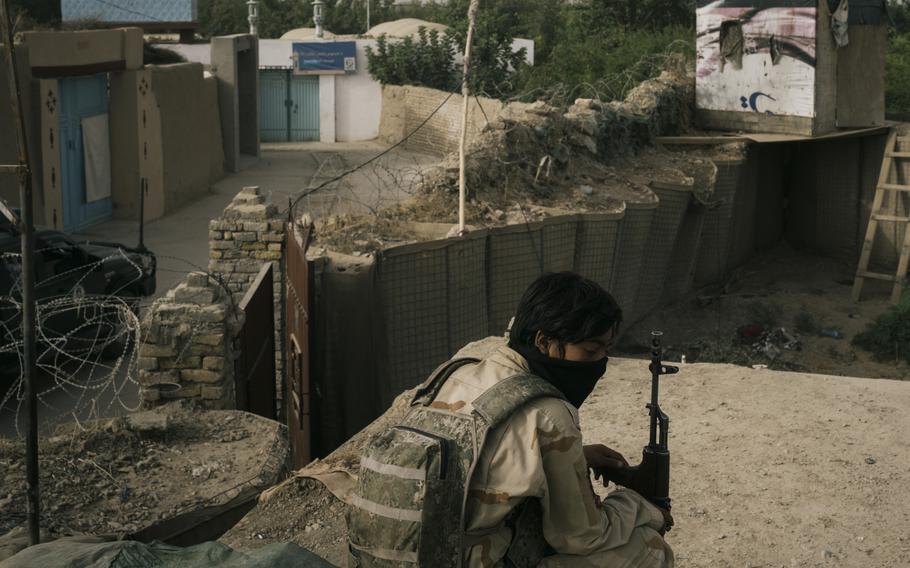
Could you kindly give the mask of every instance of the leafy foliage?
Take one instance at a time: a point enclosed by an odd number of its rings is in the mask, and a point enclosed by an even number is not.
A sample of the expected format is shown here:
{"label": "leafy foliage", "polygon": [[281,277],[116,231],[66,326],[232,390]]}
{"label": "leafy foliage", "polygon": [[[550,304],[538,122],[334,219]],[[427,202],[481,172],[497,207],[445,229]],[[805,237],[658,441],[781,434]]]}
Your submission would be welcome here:
{"label": "leafy foliage", "polygon": [[852,341],[853,345],[871,352],[880,360],[902,360],[910,362],[910,289],[905,289],[902,299],[899,303],[880,316]]}
{"label": "leafy foliage", "polygon": [[902,35],[895,34],[891,37],[889,47],[886,56],[886,107],[889,112],[910,113],[910,34]]}
{"label": "leafy foliage", "polygon": [[375,50],[368,46],[366,50],[370,72],[374,79],[384,84],[402,85],[407,84],[424,86],[442,90],[454,90],[460,82],[453,57],[458,43],[448,34],[442,34],[437,30],[431,30],[421,27],[416,41],[410,36],[399,42],[389,42],[385,36],[378,37]]}

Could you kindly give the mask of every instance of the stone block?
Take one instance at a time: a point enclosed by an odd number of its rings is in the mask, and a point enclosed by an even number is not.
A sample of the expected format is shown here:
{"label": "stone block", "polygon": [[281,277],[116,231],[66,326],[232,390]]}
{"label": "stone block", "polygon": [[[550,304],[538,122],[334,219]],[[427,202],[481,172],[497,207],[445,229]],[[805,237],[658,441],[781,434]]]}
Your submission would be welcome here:
{"label": "stone block", "polygon": [[153,371],[158,369],[158,358],[154,357],[138,357],[138,366],[140,371]]}
{"label": "stone block", "polygon": [[261,268],[263,263],[259,260],[251,259],[246,260],[239,260],[233,263],[235,273],[258,273]]}
{"label": "stone block", "polygon": [[224,378],[221,372],[199,369],[182,369],[180,373],[181,380],[185,382],[204,383],[215,383],[220,381]]}
{"label": "stone block", "polygon": [[274,242],[285,243],[285,235],[283,232],[279,233],[268,232],[266,233],[261,233],[259,239],[260,241],[267,242]]}
{"label": "stone block", "polygon": [[286,222],[282,220],[270,220],[269,223],[270,230],[284,235],[286,228]]}
{"label": "stone block", "polygon": [[223,231],[211,230],[209,232],[209,239],[212,240],[221,240],[223,237]]}
{"label": "stone block", "polygon": [[189,398],[196,398],[200,397],[201,389],[201,385],[186,385],[172,392],[165,391],[161,393],[162,398],[168,399]]}
{"label": "stone block", "polygon": [[220,371],[224,369],[224,365],[225,361],[224,357],[216,356],[206,356],[202,361],[202,365],[205,370]]}
{"label": "stone block", "polygon": [[172,345],[162,345],[146,343],[140,346],[140,357],[146,358],[165,357],[173,357],[177,355],[176,348]]}
{"label": "stone block", "polygon": [[[210,221],[209,226],[209,230],[214,231],[233,231],[238,230],[238,226],[236,222],[222,219],[216,219]],[[222,234],[222,238],[229,238],[226,234]]]}
{"label": "stone block", "polygon": [[161,369],[197,369],[201,367],[202,363],[201,357],[197,356],[183,354],[183,355],[176,358],[165,358],[159,359],[159,365]]}
{"label": "stone block", "polygon": [[272,251],[282,251],[283,249],[283,244],[279,242],[271,242],[267,244],[267,250]]}
{"label": "stone block", "polygon": [[241,246],[241,251],[258,251],[267,249],[267,244],[263,242],[244,242]]}
{"label": "stone block", "polygon": [[199,288],[191,287],[184,285],[180,285],[175,290],[175,301],[180,303],[199,304],[208,305],[215,301],[215,290],[205,287]]}
{"label": "stone block", "polygon": [[209,287],[209,283],[210,284],[208,275],[203,272],[195,271],[189,273],[186,278],[186,286],[194,288],[204,288]]}
{"label": "stone block", "polygon": [[139,376],[139,381],[140,385],[149,387],[151,386],[160,385],[179,384],[179,376],[177,370],[168,370],[166,371],[140,371]]}
{"label": "stone block", "polygon": [[243,224],[243,231],[260,232],[269,231],[269,223],[266,221],[244,221]]}
{"label": "stone block", "polygon": [[209,266],[209,270],[213,272],[225,273],[229,273],[234,272],[235,268],[235,264],[230,262],[214,261],[210,261]]}
{"label": "stone block", "polygon": [[222,260],[226,261],[235,260],[241,258],[246,258],[247,256],[243,251],[239,250],[223,250],[222,253]]}
{"label": "stone block", "polygon": [[224,385],[218,385],[216,386],[204,386],[200,388],[201,398],[205,400],[223,400],[229,398],[230,394],[230,391],[228,387]]}
{"label": "stone block", "polygon": [[221,345],[227,340],[222,334],[206,333],[197,333],[192,338],[192,342],[199,345],[216,346]]}
{"label": "stone block", "polygon": [[282,257],[282,253],[279,251],[255,251],[251,254],[254,258],[262,260],[280,260]]}
{"label": "stone block", "polygon": [[244,231],[240,232],[234,232],[234,240],[244,242],[255,242],[258,240],[258,236],[255,232]]}
{"label": "stone block", "polygon": [[219,241],[210,241],[209,246],[209,250],[216,250],[220,251],[229,250],[235,248],[235,245],[233,241],[217,240]]}
{"label": "stone block", "polygon": [[139,395],[140,401],[144,403],[149,402],[155,402],[161,399],[160,391],[155,388],[140,388]]}
{"label": "stone block", "polygon": [[219,260],[223,258],[223,253],[220,251],[214,250],[210,250],[209,253],[209,257],[210,259]]}

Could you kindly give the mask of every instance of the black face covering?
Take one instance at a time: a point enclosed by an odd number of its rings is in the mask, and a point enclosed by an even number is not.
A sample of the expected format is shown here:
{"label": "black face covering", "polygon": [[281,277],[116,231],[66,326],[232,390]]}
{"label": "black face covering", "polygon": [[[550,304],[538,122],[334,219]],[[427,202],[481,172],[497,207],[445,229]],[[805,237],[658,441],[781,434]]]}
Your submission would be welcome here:
{"label": "black face covering", "polygon": [[555,359],[543,354],[535,347],[515,344],[510,342],[509,347],[521,354],[528,362],[532,373],[542,378],[559,390],[574,407],[579,408],[593,390],[596,384],[605,372],[608,361],[608,357],[592,362],[580,362]]}

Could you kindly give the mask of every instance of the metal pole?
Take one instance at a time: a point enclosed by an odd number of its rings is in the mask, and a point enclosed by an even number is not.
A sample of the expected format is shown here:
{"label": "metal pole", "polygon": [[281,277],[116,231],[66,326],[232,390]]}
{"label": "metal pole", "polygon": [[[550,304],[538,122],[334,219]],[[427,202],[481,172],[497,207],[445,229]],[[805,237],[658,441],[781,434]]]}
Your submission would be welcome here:
{"label": "metal pole", "polygon": [[6,44],[5,55],[10,95],[10,105],[14,120],[18,146],[20,200],[21,216],[22,281],[23,321],[22,329],[24,354],[23,361],[23,375],[26,387],[28,429],[26,439],[27,521],[30,546],[40,542],[39,523],[38,431],[37,426],[36,367],[35,297],[33,212],[31,178],[24,117],[21,111],[21,97],[18,74],[16,66],[11,17],[8,0],[0,0],[0,30],[2,34],[2,41]]}
{"label": "metal pole", "polygon": [[144,243],[144,205],[147,182],[146,178],[140,178],[140,188],[139,211],[139,242],[136,250],[145,251],[146,249]]}
{"label": "metal pole", "polygon": [[465,173],[467,125],[469,111],[470,91],[469,80],[470,60],[477,13],[479,6],[479,0],[471,0],[468,11],[468,28],[464,58],[462,91],[463,101],[462,129],[459,147],[459,225],[458,234],[464,236],[466,223],[466,178]]}
{"label": "metal pole", "polygon": [[371,28],[370,22],[371,18],[371,0],[366,0],[366,32],[368,33]]}

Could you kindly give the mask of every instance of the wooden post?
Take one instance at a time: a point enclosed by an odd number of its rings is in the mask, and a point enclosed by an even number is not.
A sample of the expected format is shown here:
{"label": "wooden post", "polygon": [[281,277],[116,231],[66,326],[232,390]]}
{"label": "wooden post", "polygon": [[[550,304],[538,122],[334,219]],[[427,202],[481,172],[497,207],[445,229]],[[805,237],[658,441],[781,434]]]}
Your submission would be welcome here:
{"label": "wooden post", "polygon": [[468,27],[464,57],[463,78],[462,88],[463,104],[462,129],[459,147],[459,235],[465,235],[466,217],[466,173],[465,173],[467,125],[469,111],[470,91],[469,79],[470,75],[470,60],[472,48],[472,44],[476,21],[476,16],[479,6],[479,0],[471,0],[468,12]]}
{"label": "wooden post", "polygon": [[35,318],[36,310],[34,262],[34,233],[31,177],[24,117],[22,113],[20,87],[16,62],[11,17],[8,0],[0,0],[0,39],[5,45],[4,53],[8,79],[10,102],[18,148],[18,167],[20,206],[21,213],[19,226],[22,255],[22,331],[23,349],[22,372],[26,387],[26,403],[28,427],[26,437],[27,526],[30,545],[39,544],[39,494],[36,371],[36,339]]}

